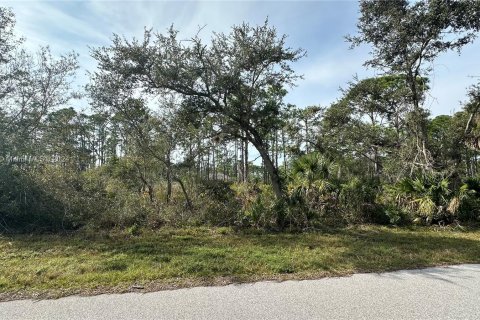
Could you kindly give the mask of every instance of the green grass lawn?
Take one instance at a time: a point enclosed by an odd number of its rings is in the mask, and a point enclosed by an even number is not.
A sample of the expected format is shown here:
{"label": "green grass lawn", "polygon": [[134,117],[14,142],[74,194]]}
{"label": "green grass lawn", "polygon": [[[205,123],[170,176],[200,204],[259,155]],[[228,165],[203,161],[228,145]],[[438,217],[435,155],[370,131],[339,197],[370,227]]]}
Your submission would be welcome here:
{"label": "green grass lawn", "polygon": [[78,234],[71,236],[47,235],[34,235],[0,236],[0,300],[31,297],[56,297],[76,293],[87,294],[130,291],[134,285],[143,287],[142,291],[200,285],[220,284],[268,279],[304,279],[344,275],[360,272],[371,272],[461,263],[480,263],[480,231],[463,231],[447,229],[418,228],[412,229],[392,228],[373,226],[358,227],[302,234],[258,234],[233,232],[229,229],[164,229],[154,232],[145,232],[139,236],[114,235],[85,238]]}

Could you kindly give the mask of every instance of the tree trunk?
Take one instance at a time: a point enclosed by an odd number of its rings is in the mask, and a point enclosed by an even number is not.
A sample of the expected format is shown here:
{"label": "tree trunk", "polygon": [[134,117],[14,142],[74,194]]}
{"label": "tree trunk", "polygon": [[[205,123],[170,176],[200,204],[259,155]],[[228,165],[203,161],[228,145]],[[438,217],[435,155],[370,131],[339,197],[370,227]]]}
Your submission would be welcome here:
{"label": "tree trunk", "polygon": [[245,139],[244,144],[244,166],[243,164],[244,171],[243,176],[244,178],[244,182],[248,182],[248,175],[249,171],[248,160],[248,141],[249,140]]}
{"label": "tree trunk", "polygon": [[197,178],[201,179],[201,170],[202,154],[200,152],[201,148],[200,141],[198,138],[197,143]]}
{"label": "tree trunk", "polygon": [[151,203],[155,203],[154,194],[154,189],[152,185],[148,184],[147,187],[147,191],[149,195],[149,198]]}
{"label": "tree trunk", "polygon": [[282,142],[283,160],[283,164],[285,173],[287,172],[287,168],[286,153],[286,142],[284,129],[282,127]]}
{"label": "tree trunk", "polygon": [[432,170],[432,165],[431,160],[429,156],[429,152],[426,146],[427,134],[425,126],[420,123],[421,119],[420,94],[417,87],[417,81],[418,73],[410,71],[407,74],[407,81],[409,85],[410,89],[412,93],[412,101],[414,109],[415,116],[414,123],[414,129],[416,134],[417,142],[417,152],[422,156],[424,163],[424,170]]}
{"label": "tree trunk", "polygon": [[210,180],[210,148],[208,148],[207,155],[206,173],[206,179],[207,181]]}
{"label": "tree trunk", "polygon": [[179,183],[185,198],[186,204],[188,209],[191,210],[193,209],[193,206],[189,196],[184,185],[183,181],[179,178],[175,176],[172,177],[173,180],[178,182]]}
{"label": "tree trunk", "polygon": [[245,161],[244,160],[244,143],[242,139],[241,138],[239,142],[240,150],[240,157],[239,176],[239,182],[245,182],[244,171],[245,171],[244,168]]}
{"label": "tree trunk", "polygon": [[308,115],[306,115],[305,118],[305,136],[306,144],[305,142],[306,150],[307,155],[310,152],[309,147],[309,142],[307,141],[309,138],[308,129],[309,131],[308,124]]}
{"label": "tree trunk", "polygon": [[277,198],[278,199],[284,199],[284,194],[282,180],[278,171],[278,168],[275,167],[271,158],[269,154],[264,145],[254,140],[260,140],[255,138],[252,142],[261,156],[265,166],[265,168],[269,175],[271,180],[272,187]]}
{"label": "tree trunk", "polygon": [[382,166],[380,162],[379,156],[379,152],[377,147],[374,147],[374,176],[379,176],[381,172]]}
{"label": "tree trunk", "polygon": [[166,202],[166,204],[170,203],[172,191],[172,184],[171,171],[169,167],[167,170],[167,178],[166,176],[167,184]]}
{"label": "tree trunk", "polygon": [[234,157],[234,176],[237,182],[240,182],[239,168],[238,153],[238,142],[236,139],[234,142],[234,148],[235,152]]}
{"label": "tree trunk", "polygon": [[167,162],[166,160],[167,165],[166,172],[167,188],[166,197],[166,202],[167,204],[170,203],[172,191],[172,177],[170,157],[170,152],[167,156]]}
{"label": "tree trunk", "polygon": [[217,177],[216,173],[217,169],[216,156],[216,147],[214,144],[212,147],[212,179],[215,180],[216,180]]}
{"label": "tree trunk", "polygon": [[278,134],[278,130],[275,130],[275,149],[274,147],[275,153],[275,165],[277,168],[279,167],[278,162],[278,157],[279,159],[278,155],[279,153],[278,146],[279,148],[278,144],[279,145],[278,141],[279,139]]}

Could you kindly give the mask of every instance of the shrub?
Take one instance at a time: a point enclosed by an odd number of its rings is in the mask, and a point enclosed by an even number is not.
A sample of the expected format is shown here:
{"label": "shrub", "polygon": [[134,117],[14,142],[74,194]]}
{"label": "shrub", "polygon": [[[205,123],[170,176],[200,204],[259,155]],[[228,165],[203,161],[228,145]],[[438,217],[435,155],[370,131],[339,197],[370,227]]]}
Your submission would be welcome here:
{"label": "shrub", "polygon": [[232,183],[220,180],[203,180],[198,183],[196,191],[198,195],[195,200],[194,206],[196,222],[200,224],[207,224],[217,226],[229,226],[234,224],[237,219],[238,214],[240,210],[240,204],[238,200],[235,196],[235,192],[231,187]]}
{"label": "shrub", "polygon": [[336,170],[335,164],[327,160],[317,153],[312,153],[301,157],[295,160],[292,165],[287,188],[288,194],[288,212],[289,220],[296,226],[300,228],[309,227],[313,220],[318,220],[327,215],[333,210],[337,203],[338,197],[338,181],[333,178],[332,171]]}
{"label": "shrub", "polygon": [[380,186],[379,180],[375,178],[361,179],[354,177],[347,182],[340,185],[339,200],[339,210],[343,216],[344,220],[348,223],[377,223],[384,224],[389,222],[389,218],[385,213],[381,205],[377,204],[376,199]]}
{"label": "shrub", "polygon": [[285,218],[285,212],[277,200],[272,188],[270,185],[259,183],[238,183],[232,185],[232,188],[235,192],[236,198],[240,206],[239,214],[235,224],[242,227],[250,227],[259,228],[276,229],[281,220]]}
{"label": "shrub", "polygon": [[450,190],[451,181],[447,178],[439,174],[433,174],[410,178],[404,178],[397,183],[392,185],[386,185],[380,200],[387,206],[391,207],[397,207],[400,212],[410,212],[410,221],[422,221],[427,224],[436,223],[451,223],[457,218],[462,210],[467,204],[466,200],[472,196],[467,184],[462,184],[458,190]]}
{"label": "shrub", "polygon": [[61,200],[57,199],[49,190],[46,190],[39,185],[37,179],[32,178],[30,174],[21,168],[3,164],[0,168],[0,208],[1,226],[8,231],[54,231],[62,229],[62,224],[66,223],[64,216],[64,206]]}
{"label": "shrub", "polygon": [[464,180],[463,184],[461,185],[458,198],[460,202],[458,206],[458,219],[462,221],[480,221],[480,178],[476,177],[472,177]]}

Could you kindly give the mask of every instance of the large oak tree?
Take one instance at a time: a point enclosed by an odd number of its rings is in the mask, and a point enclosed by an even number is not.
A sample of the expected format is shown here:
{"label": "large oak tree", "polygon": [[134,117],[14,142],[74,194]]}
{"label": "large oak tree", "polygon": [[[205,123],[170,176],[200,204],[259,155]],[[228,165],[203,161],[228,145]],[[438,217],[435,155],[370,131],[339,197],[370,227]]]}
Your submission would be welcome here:
{"label": "large oak tree", "polygon": [[195,98],[190,111],[201,116],[210,116],[217,120],[218,131],[224,135],[247,140],[257,149],[269,174],[274,191],[278,199],[283,197],[282,179],[268,149],[267,134],[279,125],[280,101],[285,94],[284,87],[293,85],[300,76],[293,71],[290,64],[301,58],[306,53],[301,49],[292,49],[286,45],[286,35],[279,36],[275,28],[269,26],[267,20],[263,25],[254,26],[244,23],[237,26],[233,26],[230,33],[214,33],[208,43],[203,41],[198,34],[189,40],[181,40],[176,30],[171,27],[165,35],[146,30],[143,41],[134,40],[130,42],[115,35],[112,46],[93,50],[93,56],[98,62],[101,73],[115,74],[149,92],[174,92],[185,98]]}

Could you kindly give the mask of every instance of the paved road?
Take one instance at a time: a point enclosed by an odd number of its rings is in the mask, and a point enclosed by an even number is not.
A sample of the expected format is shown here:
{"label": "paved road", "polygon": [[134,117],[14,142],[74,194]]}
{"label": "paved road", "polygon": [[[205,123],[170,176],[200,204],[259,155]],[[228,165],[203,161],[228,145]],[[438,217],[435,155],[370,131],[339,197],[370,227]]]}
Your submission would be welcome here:
{"label": "paved road", "polygon": [[150,293],[133,293],[87,297],[72,296],[56,300],[33,301],[27,300],[0,303],[0,319],[82,319],[210,319],[399,319],[480,319],[480,265],[463,265],[443,268],[434,268],[410,271],[402,271],[378,274],[359,274],[349,277],[302,281],[270,282],[262,282],[251,284],[231,285],[223,287],[202,287]]}

